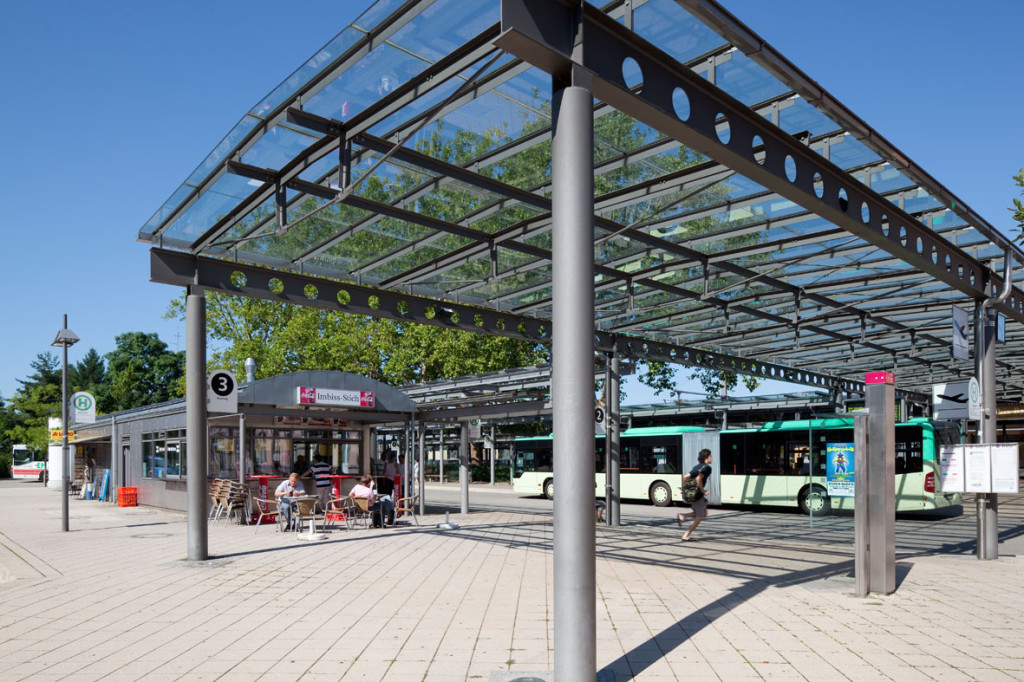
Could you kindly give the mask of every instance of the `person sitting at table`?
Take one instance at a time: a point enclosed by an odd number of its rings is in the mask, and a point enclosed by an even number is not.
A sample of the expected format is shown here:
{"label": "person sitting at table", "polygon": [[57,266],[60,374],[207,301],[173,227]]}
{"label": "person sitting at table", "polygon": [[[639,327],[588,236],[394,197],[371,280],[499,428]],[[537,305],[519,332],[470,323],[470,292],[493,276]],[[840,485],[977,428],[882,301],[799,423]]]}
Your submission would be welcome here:
{"label": "person sitting at table", "polygon": [[374,478],[370,475],[365,475],[359,479],[359,483],[354,486],[348,495],[353,498],[364,498],[368,500],[368,508],[373,512],[380,510],[382,514],[386,513],[387,517],[387,525],[394,525],[395,514],[393,501],[389,495],[377,495],[374,489]]}
{"label": "person sitting at table", "polygon": [[286,528],[291,528],[291,515],[293,504],[293,498],[305,494],[304,487],[300,481],[298,473],[293,473],[275,489],[275,497],[278,499],[281,512],[284,516]]}

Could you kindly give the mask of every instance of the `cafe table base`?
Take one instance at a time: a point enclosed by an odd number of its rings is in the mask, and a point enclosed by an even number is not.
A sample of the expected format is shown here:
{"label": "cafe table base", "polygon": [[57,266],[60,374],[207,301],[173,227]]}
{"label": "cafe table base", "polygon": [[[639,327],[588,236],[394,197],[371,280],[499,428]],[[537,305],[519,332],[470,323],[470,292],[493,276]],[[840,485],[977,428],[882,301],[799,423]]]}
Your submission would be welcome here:
{"label": "cafe table base", "polygon": [[315,532],[315,519],[309,519],[309,528],[307,533],[301,533],[296,536],[298,540],[309,541],[317,541],[326,539],[327,535],[323,533],[319,533]]}

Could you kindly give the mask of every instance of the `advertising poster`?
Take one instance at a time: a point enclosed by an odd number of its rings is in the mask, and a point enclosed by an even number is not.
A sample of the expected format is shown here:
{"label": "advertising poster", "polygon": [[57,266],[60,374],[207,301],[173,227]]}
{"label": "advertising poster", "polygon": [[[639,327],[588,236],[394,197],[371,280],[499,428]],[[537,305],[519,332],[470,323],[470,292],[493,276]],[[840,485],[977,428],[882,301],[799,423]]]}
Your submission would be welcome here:
{"label": "advertising poster", "polygon": [[830,497],[854,497],[854,443],[826,443],[826,458],[827,462],[826,473],[827,492]]}
{"label": "advertising poster", "polygon": [[941,485],[941,492],[948,493],[964,492],[964,446],[956,445],[948,445],[941,448],[939,454]]}

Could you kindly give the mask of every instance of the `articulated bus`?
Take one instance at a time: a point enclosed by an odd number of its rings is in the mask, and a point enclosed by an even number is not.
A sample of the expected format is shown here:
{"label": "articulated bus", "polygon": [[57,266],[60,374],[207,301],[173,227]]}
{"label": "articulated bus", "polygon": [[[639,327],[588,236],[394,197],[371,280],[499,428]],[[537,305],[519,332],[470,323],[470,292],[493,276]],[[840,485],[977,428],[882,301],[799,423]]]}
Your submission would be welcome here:
{"label": "articulated bus", "polygon": [[[654,427],[629,429],[622,434],[620,445],[620,498],[647,500],[660,507],[681,500],[681,477],[696,464],[696,452],[705,447],[713,451],[712,476],[708,497],[711,504],[726,504],[798,507],[803,513],[827,513],[833,509],[852,510],[853,497],[828,497],[826,479],[826,447],[828,443],[853,443],[853,421],[849,417],[771,422],[757,428],[707,431],[699,427]],[[956,423],[917,419],[895,425],[896,509],[901,512],[935,510],[962,505],[961,494],[939,491],[939,447],[961,442]],[[514,446],[514,490],[519,493],[553,497],[552,436],[516,439]],[[595,496],[604,497],[605,437],[595,438],[596,463]]]}

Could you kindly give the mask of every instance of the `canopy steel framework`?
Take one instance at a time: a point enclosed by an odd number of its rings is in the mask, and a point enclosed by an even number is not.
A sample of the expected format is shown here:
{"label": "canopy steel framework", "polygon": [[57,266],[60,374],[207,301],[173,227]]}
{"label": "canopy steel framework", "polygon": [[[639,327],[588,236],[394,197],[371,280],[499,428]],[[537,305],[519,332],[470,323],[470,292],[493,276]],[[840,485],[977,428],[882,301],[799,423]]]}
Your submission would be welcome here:
{"label": "canopy steel framework", "polygon": [[[1001,288],[1002,258],[1013,253],[1017,282],[1024,257],[1014,245],[713,1],[633,0],[586,8],[582,65],[595,76],[595,347],[629,356],[741,371],[821,388],[861,391],[864,371],[894,369],[901,389],[927,394],[932,383],[971,375],[971,364],[951,360],[950,305],[968,306]],[[252,110],[141,230],[140,239],[155,243],[153,279],[547,342],[551,335],[550,85],[539,71],[565,68],[573,37],[501,18],[499,1],[483,2],[378,2]],[[1024,397],[1024,377],[1016,365],[1024,347],[1020,324],[1010,324],[998,364],[997,391],[1004,400]],[[515,3],[557,25],[571,8],[560,3]],[[998,309],[1012,322],[1024,321],[1022,292],[1017,287]],[[212,284],[201,273],[230,263],[234,276]]]}
{"label": "canopy steel framework", "polygon": [[[140,231],[140,239],[153,243],[152,279],[188,287],[190,471],[202,471],[202,444],[191,427],[202,419],[203,340],[193,329],[205,326],[204,289],[524,338],[553,345],[554,450],[560,490],[555,500],[555,672],[559,679],[594,679],[594,561],[591,414],[592,353],[676,362],[861,393],[866,371],[892,370],[902,390],[928,394],[931,384],[973,374],[972,365],[952,359],[952,305],[996,310],[1007,317],[1006,342],[996,365],[988,331],[976,335],[985,349],[985,412],[994,417],[993,396],[1022,399],[1024,385],[1019,362],[1024,345],[1024,295],[1015,287],[1024,259],[1018,248],[712,0],[613,0],[601,6],[550,0],[380,0],[249,112]],[[189,559],[205,556],[200,499],[205,479],[190,477]],[[985,521],[994,529],[995,499]]]}

